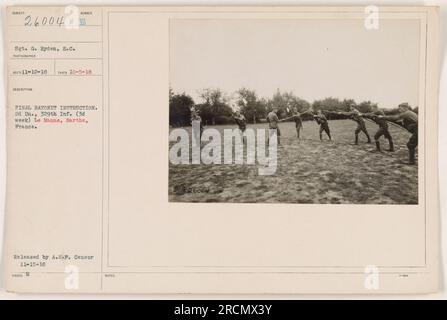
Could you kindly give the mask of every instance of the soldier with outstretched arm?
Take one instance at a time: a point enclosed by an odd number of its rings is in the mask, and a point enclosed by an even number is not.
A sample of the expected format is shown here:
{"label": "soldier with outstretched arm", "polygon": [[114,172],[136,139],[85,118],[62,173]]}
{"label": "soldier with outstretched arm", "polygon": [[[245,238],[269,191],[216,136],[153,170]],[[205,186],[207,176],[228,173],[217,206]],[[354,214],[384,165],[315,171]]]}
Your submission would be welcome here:
{"label": "soldier with outstretched arm", "polygon": [[352,106],[349,107],[349,112],[337,112],[337,114],[343,115],[348,117],[350,119],[357,123],[357,127],[355,130],[355,143],[357,146],[358,142],[358,136],[360,132],[363,132],[366,136],[368,140],[367,143],[371,143],[371,139],[368,132],[366,128],[365,122],[360,112]]}
{"label": "soldier with outstretched arm", "polygon": [[381,148],[379,139],[383,136],[388,140],[389,144],[389,149],[386,151],[393,152],[394,152],[394,145],[392,137],[389,131],[388,125],[387,121],[383,118],[381,117],[385,116],[384,112],[376,107],[375,107],[373,111],[374,112],[363,114],[362,115],[363,117],[371,120],[375,122],[379,127],[378,131],[375,133],[374,137],[376,146],[376,150],[380,152]]}
{"label": "soldier with outstretched arm", "polygon": [[329,129],[328,121],[326,117],[321,110],[318,110],[317,114],[313,116],[315,121],[320,125],[319,134],[321,142],[323,140],[322,135],[323,131],[326,133],[329,138],[329,140],[332,140],[330,132],[330,127]]}
{"label": "soldier with outstretched arm", "polygon": [[297,135],[298,139],[300,139],[300,131],[301,131],[303,127],[302,118],[301,118],[303,114],[309,113],[309,109],[304,112],[300,113],[298,112],[296,107],[293,107],[292,111],[293,115],[290,117],[280,120],[280,122],[284,122],[286,121],[293,120],[295,123]]}
{"label": "soldier with outstretched arm", "polygon": [[405,129],[406,129],[412,134],[407,144],[409,152],[409,164],[415,164],[415,156],[416,148],[418,144],[418,116],[415,112],[411,111],[410,107],[407,103],[403,103],[398,106],[399,114],[387,116],[378,116],[382,119],[393,122],[402,122]]}

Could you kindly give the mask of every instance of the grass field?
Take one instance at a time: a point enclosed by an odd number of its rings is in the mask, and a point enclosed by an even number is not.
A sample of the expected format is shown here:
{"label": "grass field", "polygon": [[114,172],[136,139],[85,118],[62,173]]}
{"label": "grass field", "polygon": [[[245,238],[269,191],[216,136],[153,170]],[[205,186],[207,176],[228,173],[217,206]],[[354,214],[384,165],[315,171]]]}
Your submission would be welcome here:
{"label": "grass field", "polygon": [[[392,153],[384,151],[381,153],[375,152],[375,144],[366,144],[366,138],[361,132],[359,145],[354,145],[354,130],[357,124],[350,120],[335,120],[329,122],[333,139],[331,143],[324,134],[324,141],[320,142],[318,132],[319,126],[313,121],[305,121],[301,141],[297,140],[294,123],[281,123],[281,145],[278,149],[278,166],[275,176],[258,176],[257,165],[173,165],[169,164],[169,200],[175,202],[187,202],[290,203],[373,204],[416,204],[418,200],[418,173],[417,166],[407,165],[408,152],[406,145],[410,134],[404,130],[394,127],[389,128],[395,142],[396,151]],[[372,140],[377,128],[375,124],[366,122]],[[267,128],[266,124],[248,125],[248,128]],[[388,142],[382,137],[381,142],[383,151],[388,148]],[[237,127],[236,126],[212,126],[219,130]]]}

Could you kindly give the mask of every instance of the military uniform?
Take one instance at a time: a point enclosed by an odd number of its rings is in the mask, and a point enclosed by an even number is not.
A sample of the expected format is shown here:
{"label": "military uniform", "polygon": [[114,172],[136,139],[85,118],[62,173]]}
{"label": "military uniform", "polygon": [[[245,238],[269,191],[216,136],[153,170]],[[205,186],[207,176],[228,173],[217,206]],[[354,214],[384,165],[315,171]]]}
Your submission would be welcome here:
{"label": "military uniform", "polygon": [[389,129],[387,121],[379,116],[383,116],[385,115],[383,111],[382,110],[378,110],[372,113],[364,114],[363,113],[363,117],[373,120],[379,127],[379,129],[374,136],[375,141],[377,150],[381,151],[379,138],[380,139],[383,135],[389,142],[389,151],[393,152],[394,150],[394,145],[392,137],[390,133],[389,134]]}
{"label": "military uniform", "polygon": [[279,119],[276,113],[272,111],[267,115],[267,120],[269,124],[269,137],[271,136],[272,132],[272,130],[276,130],[276,132],[278,144],[280,144],[280,138],[281,134],[278,123],[279,123]]}
{"label": "military uniform", "polygon": [[295,114],[297,115],[293,115],[292,118],[295,123],[297,133],[297,137],[300,138],[300,132],[302,128],[303,124],[302,121],[301,114]]}
{"label": "military uniform", "polygon": [[200,116],[196,114],[191,116],[191,125],[193,125],[193,121],[198,121],[199,123],[200,128],[199,135],[198,137],[193,137],[195,138],[197,143],[199,144],[201,140],[202,135],[204,130],[204,127]]}
{"label": "military uniform", "polygon": [[293,120],[295,123],[295,125],[297,133],[297,137],[300,138],[300,132],[302,128],[303,124],[302,123],[302,119],[301,117],[302,113],[295,113],[297,114],[293,114],[292,116],[285,119],[281,120],[282,123],[282,121],[286,121]]}
{"label": "military uniform", "polygon": [[277,135],[279,136],[281,135],[278,123],[279,123],[279,119],[276,113],[272,111],[268,114],[267,119],[267,120],[269,124],[269,129],[276,129],[277,131]]}
{"label": "military uniform", "polygon": [[404,112],[397,115],[391,116],[387,116],[383,117],[383,119],[395,122],[403,121],[403,127],[407,129],[412,135],[407,143],[407,147],[409,150],[409,160],[410,164],[415,164],[415,151],[418,144],[418,115],[410,110]]}
{"label": "military uniform", "polygon": [[315,120],[320,126],[319,132],[320,140],[322,140],[322,136],[323,130],[327,134],[330,140],[332,140],[331,137],[330,131],[327,118],[322,114],[313,115]]}
{"label": "military uniform", "polygon": [[239,128],[242,132],[245,132],[246,128],[246,118],[242,115],[238,115],[240,116],[235,116],[234,118]]}
{"label": "military uniform", "polygon": [[280,122],[285,121],[293,120],[295,123],[295,125],[297,133],[297,137],[300,138],[300,132],[303,127],[302,116],[302,115],[307,113],[310,111],[306,111],[302,113],[299,113],[295,111],[295,112],[292,116],[282,120]]}
{"label": "military uniform", "polygon": [[359,111],[354,109],[355,110],[353,110],[349,112],[343,112],[339,113],[348,116],[349,118],[357,123],[357,127],[355,131],[355,144],[358,144],[358,136],[360,132],[363,132],[366,136],[368,140],[368,143],[371,143],[371,139],[368,132],[366,128],[365,122],[361,115]]}

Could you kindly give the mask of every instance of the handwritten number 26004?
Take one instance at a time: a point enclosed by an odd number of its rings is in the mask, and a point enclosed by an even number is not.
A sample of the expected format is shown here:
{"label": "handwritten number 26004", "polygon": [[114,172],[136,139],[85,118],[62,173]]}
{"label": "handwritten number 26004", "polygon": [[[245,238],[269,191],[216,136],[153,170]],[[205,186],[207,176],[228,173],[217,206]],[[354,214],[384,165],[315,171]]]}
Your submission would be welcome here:
{"label": "handwritten number 26004", "polygon": [[52,16],[50,17],[45,16],[43,17],[36,16],[34,17],[30,15],[29,15],[25,17],[25,26],[35,27],[44,26],[60,26],[64,25],[64,18],[63,16],[57,17]]}

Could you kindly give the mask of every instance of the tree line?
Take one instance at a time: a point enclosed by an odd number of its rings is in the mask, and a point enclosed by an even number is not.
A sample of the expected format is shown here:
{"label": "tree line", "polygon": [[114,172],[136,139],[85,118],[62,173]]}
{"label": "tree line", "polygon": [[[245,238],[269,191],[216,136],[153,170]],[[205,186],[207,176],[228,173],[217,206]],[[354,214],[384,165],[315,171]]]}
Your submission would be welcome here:
{"label": "tree line", "polygon": [[[362,113],[372,112],[378,104],[370,101],[363,101],[358,103],[353,99],[345,99],[341,100],[333,97],[328,97],[320,100],[316,100],[311,103],[297,96],[292,92],[282,92],[278,89],[270,98],[259,97],[255,91],[250,89],[244,88],[239,89],[231,96],[217,88],[206,88],[199,93],[200,103],[196,103],[191,96],[185,93],[175,93],[171,88],[169,91],[169,124],[174,127],[191,125],[191,111],[196,110],[200,116],[204,125],[211,125],[235,123],[232,117],[233,111],[240,111],[245,117],[248,123],[255,123],[264,122],[267,115],[274,107],[278,107],[278,117],[283,118],[291,116],[295,107],[299,112],[324,110],[333,112],[344,111],[348,111],[350,106],[354,106]],[[383,109],[384,113],[388,115],[397,113],[397,106],[393,109]],[[303,121],[312,120],[312,116],[309,114],[303,116]],[[332,119],[340,118],[335,114],[329,114],[327,118]],[[417,112],[418,107],[413,107],[412,110]]]}

